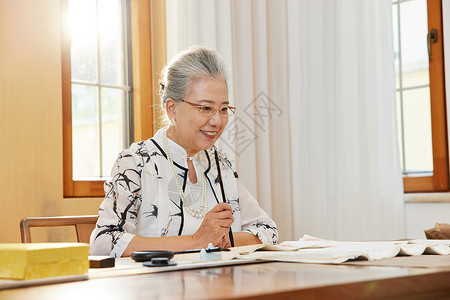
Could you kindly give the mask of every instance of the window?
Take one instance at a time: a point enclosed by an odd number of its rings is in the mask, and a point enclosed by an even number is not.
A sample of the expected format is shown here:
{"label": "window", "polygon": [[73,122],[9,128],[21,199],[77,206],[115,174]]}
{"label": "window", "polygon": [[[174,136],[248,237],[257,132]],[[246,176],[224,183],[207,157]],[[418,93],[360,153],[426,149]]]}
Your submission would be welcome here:
{"label": "window", "polygon": [[150,1],[112,0],[68,0],[63,2],[63,22],[70,24],[62,36],[62,73],[63,105],[64,197],[89,197],[104,196],[103,183],[110,173],[111,167],[119,152],[135,140],[141,140],[151,137],[153,133],[152,84],[150,57]]}
{"label": "window", "polygon": [[131,144],[132,136],[131,75],[131,61],[130,57],[131,41],[129,37],[129,9],[125,0],[69,0],[69,22],[71,37],[71,73],[72,113],[72,156],[73,176],[75,180],[82,180],[103,178],[108,176],[110,172],[110,166],[119,152]]}
{"label": "window", "polygon": [[396,80],[400,146],[402,167],[404,176],[404,186],[405,192],[418,192],[447,191],[449,178],[448,169],[447,138],[445,104],[442,20],[441,0],[393,0],[394,43],[396,56]]}

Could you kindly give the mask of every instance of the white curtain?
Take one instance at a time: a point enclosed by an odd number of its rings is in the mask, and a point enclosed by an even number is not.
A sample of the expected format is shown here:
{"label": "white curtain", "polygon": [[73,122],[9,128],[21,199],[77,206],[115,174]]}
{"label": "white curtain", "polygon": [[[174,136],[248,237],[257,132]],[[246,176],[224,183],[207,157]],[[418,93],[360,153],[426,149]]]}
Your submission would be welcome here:
{"label": "white curtain", "polygon": [[350,240],[396,239],[405,237],[402,177],[398,160],[392,35],[391,0],[265,0],[239,0],[190,0],[186,1],[166,0],[168,58],[190,45],[202,45],[217,49],[225,59],[230,69],[230,99],[238,108],[239,112],[224,132],[221,144],[235,162],[242,182],[278,224],[281,240],[293,240],[307,234],[329,239]]}

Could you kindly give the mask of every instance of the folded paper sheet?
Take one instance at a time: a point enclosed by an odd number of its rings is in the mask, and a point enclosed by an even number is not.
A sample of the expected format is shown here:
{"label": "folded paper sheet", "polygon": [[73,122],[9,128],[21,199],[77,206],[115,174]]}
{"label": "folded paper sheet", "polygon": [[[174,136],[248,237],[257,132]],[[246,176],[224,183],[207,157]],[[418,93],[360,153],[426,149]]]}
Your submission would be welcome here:
{"label": "folded paper sheet", "polygon": [[88,258],[89,252],[89,245],[80,243],[32,243],[28,244],[0,244],[0,278],[15,279],[36,279],[61,276],[84,274],[88,272],[89,266],[89,262]]}
{"label": "folded paper sheet", "polygon": [[258,251],[245,255],[239,255],[240,258],[283,261],[310,263],[341,263],[353,259],[377,260],[385,258],[390,258],[399,255],[412,255],[431,254],[450,255],[450,240],[423,240],[401,241],[363,242],[344,242],[325,240],[305,235],[297,241],[288,241],[284,242],[279,245],[267,245],[261,249],[267,251]]}

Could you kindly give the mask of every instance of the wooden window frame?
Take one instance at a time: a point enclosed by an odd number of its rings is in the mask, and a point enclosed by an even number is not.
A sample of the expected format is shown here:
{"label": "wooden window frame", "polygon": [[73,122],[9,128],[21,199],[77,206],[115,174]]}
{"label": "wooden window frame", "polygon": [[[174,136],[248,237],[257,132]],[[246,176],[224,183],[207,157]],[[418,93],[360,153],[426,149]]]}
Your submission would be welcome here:
{"label": "wooden window frame", "polygon": [[[153,76],[155,67],[160,68],[165,62],[165,5],[163,1],[140,0],[131,0],[131,27],[132,49],[133,107],[134,142],[152,137],[154,130],[154,121],[157,117],[152,106],[159,100],[154,92],[158,79]],[[66,28],[62,33],[61,58],[62,80],[63,136],[63,181],[64,197],[104,197],[103,180],[73,180],[72,155],[72,126],[71,97],[71,70],[70,47],[70,37]],[[66,24],[68,12],[68,0],[61,0],[62,18],[62,24]],[[152,55],[158,55],[158,59],[154,59]],[[156,33],[153,39],[152,32]]]}
{"label": "wooden window frame", "polygon": [[437,42],[431,45],[431,50],[432,58],[429,62],[431,120],[433,159],[433,174],[408,174],[403,176],[404,190],[406,193],[411,192],[443,192],[449,190],[449,173],[448,150],[447,118],[446,113],[445,83],[444,70],[443,35],[442,10],[442,0],[427,0],[428,20],[428,33],[433,28],[437,30]]}

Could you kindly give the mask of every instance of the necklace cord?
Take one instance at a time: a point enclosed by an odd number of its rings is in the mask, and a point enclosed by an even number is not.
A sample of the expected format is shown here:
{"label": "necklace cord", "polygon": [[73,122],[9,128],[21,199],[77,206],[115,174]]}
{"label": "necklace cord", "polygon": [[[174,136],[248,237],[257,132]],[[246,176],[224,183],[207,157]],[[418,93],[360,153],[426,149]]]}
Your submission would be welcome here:
{"label": "necklace cord", "polygon": [[170,167],[174,177],[178,192],[180,196],[182,203],[190,215],[194,217],[199,219],[203,219],[206,214],[208,210],[206,180],[207,182],[206,176],[204,170],[201,170],[202,176],[202,188],[200,208],[195,210],[188,202],[185,196],[182,186],[178,179],[178,175],[176,171],[172,155],[170,148],[168,144],[167,131],[164,131],[163,139],[165,151],[167,155],[167,159],[169,162]]}
{"label": "necklace cord", "polygon": [[[219,161],[217,150],[217,149],[215,146],[214,152],[216,163],[218,175],[219,183],[220,185],[223,202],[226,203],[225,193],[223,183]],[[232,247],[234,247],[234,240],[231,228],[230,226],[229,232],[229,236],[230,242]]]}

